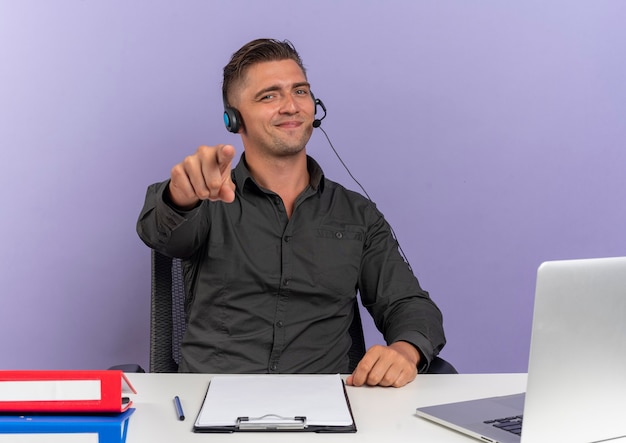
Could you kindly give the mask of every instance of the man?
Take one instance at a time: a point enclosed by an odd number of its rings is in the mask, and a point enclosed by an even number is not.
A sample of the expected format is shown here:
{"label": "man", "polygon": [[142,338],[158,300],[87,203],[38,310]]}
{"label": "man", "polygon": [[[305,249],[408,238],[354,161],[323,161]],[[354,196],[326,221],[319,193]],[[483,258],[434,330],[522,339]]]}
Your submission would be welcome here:
{"label": "man", "polygon": [[228,145],[203,146],[172,168],[170,180],[150,186],[138,223],[138,234],[147,245],[167,255],[183,258],[188,289],[187,327],[181,348],[181,372],[235,373],[348,373],[349,326],[352,320],[356,290],[389,344],[370,348],[346,382],[352,385],[402,386],[413,380],[445,344],[441,314],[401,257],[389,226],[372,202],[325,178],[318,164],[306,154],[306,145],[312,133],[316,106],[301,59],[291,43],[262,39],[250,42],[236,52],[224,70],[223,93],[226,126],[241,136],[245,152],[233,170],[235,147]]}

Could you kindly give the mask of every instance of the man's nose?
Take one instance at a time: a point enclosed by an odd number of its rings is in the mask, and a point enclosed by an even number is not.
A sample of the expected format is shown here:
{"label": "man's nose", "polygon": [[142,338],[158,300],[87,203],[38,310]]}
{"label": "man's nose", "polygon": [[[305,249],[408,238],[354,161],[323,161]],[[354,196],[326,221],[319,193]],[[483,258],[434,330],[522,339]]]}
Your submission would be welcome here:
{"label": "man's nose", "polygon": [[281,108],[280,111],[284,113],[290,113],[290,114],[298,112],[299,108],[297,103],[295,99],[292,94],[287,94],[283,100],[281,104]]}

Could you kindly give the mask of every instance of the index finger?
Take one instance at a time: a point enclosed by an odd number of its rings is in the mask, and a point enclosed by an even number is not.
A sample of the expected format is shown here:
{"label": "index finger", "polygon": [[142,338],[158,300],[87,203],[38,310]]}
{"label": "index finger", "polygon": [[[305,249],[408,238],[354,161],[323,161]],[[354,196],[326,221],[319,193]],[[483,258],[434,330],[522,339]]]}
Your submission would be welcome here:
{"label": "index finger", "polygon": [[222,173],[225,171],[232,169],[231,166],[232,161],[235,155],[235,148],[231,145],[222,145],[217,145],[217,163]]}
{"label": "index finger", "polygon": [[367,381],[370,376],[371,372],[378,362],[381,356],[380,350],[375,346],[368,350],[359,362],[351,375],[347,378],[347,384],[355,386],[361,386],[367,383]]}
{"label": "index finger", "polygon": [[235,148],[230,145],[216,145],[216,153],[215,157],[218,169],[221,176],[221,182],[216,196],[212,198],[209,197],[210,200],[220,200],[229,203],[235,200],[235,186],[231,177],[232,161],[235,155]]}

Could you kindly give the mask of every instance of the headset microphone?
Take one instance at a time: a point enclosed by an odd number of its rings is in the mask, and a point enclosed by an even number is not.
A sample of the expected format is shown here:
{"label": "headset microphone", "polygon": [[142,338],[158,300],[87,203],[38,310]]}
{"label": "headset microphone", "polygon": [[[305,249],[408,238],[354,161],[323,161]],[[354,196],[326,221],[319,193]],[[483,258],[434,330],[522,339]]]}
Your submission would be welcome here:
{"label": "headset microphone", "polygon": [[317,106],[319,105],[322,109],[324,113],[324,115],[319,119],[315,119],[312,124],[313,127],[316,128],[320,127],[321,125],[322,120],[326,117],[327,113],[326,107],[325,106],[323,102],[319,99],[314,99],[315,107],[315,113],[317,113]]}
{"label": "headset microphone", "polygon": [[[243,123],[240,113],[236,108],[229,106],[225,96],[223,96],[224,111],[223,116],[225,126],[228,131],[237,134],[242,127]],[[316,115],[318,106],[322,108],[324,115],[319,119],[315,119],[311,125],[315,128],[320,127],[322,120],[326,117],[327,113],[326,107],[322,101],[313,97],[315,105],[315,113]]]}

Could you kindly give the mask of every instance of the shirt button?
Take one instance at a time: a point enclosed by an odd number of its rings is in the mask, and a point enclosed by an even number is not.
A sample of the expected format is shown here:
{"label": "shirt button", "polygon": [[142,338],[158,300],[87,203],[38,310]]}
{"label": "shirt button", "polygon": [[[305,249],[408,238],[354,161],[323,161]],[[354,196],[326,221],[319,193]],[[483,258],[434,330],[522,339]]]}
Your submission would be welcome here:
{"label": "shirt button", "polygon": [[285,236],[284,239],[285,242],[289,242],[291,240],[291,236]]}
{"label": "shirt button", "polygon": [[276,325],[278,328],[282,328],[284,325],[285,324],[281,321],[278,321],[276,324]]}
{"label": "shirt button", "polygon": [[341,239],[343,236],[344,235],[340,232],[336,232],[335,234],[336,238]]}
{"label": "shirt button", "polygon": [[277,364],[275,363],[273,363],[270,368],[271,371],[276,371],[277,369]]}
{"label": "shirt button", "polygon": [[284,286],[288,286],[290,282],[290,280],[289,279],[285,279],[283,282]]}

